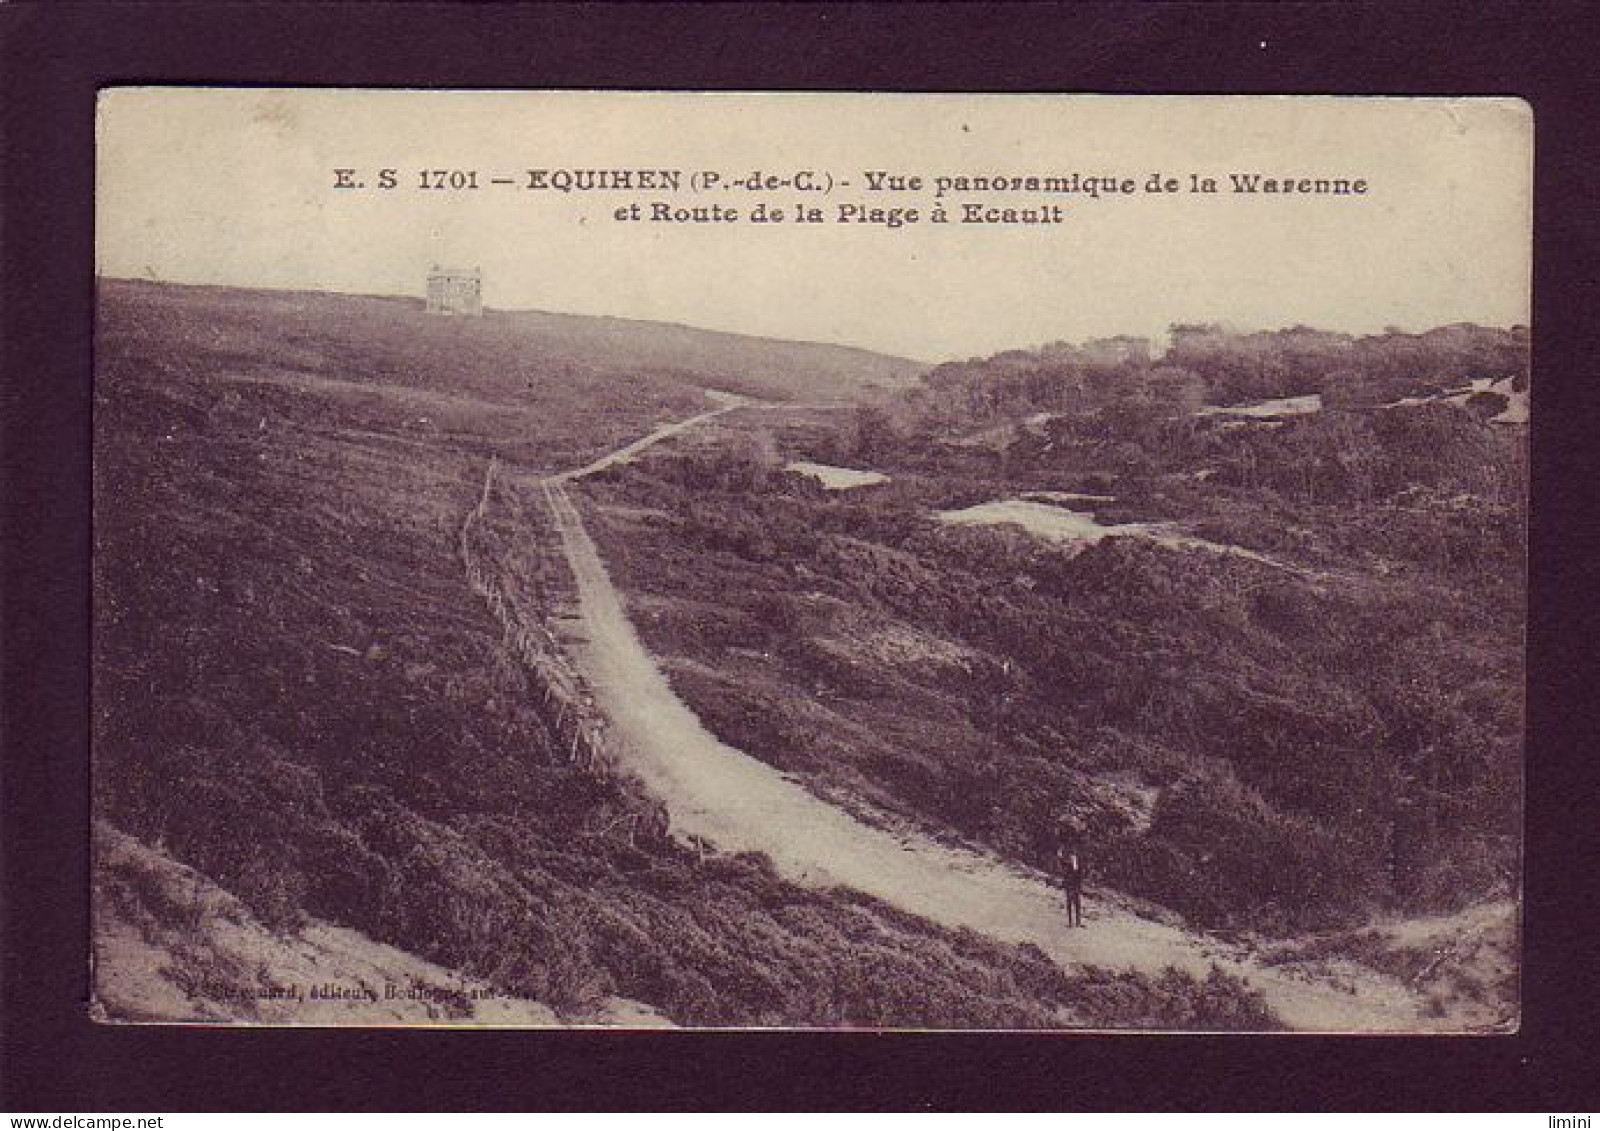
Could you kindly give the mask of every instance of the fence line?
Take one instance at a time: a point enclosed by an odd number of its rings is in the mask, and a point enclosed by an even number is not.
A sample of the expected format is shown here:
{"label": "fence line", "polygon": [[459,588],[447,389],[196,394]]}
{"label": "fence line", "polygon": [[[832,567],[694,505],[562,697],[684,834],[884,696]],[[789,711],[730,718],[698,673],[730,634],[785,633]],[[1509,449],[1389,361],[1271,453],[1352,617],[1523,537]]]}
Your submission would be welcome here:
{"label": "fence line", "polygon": [[[621,774],[619,759],[606,737],[606,725],[582,676],[569,662],[555,635],[542,618],[529,622],[474,546],[474,531],[485,519],[495,491],[500,470],[499,458],[490,458],[477,504],[465,516],[459,532],[459,553],[471,589],[484,600],[502,630],[502,643],[533,679],[543,702],[538,714],[552,732],[558,749],[584,772],[601,781],[608,781]],[[631,813],[626,821],[615,820],[594,835],[603,835],[619,824],[625,824],[629,843],[641,826],[656,836],[666,834],[665,810],[653,805],[648,813]]]}

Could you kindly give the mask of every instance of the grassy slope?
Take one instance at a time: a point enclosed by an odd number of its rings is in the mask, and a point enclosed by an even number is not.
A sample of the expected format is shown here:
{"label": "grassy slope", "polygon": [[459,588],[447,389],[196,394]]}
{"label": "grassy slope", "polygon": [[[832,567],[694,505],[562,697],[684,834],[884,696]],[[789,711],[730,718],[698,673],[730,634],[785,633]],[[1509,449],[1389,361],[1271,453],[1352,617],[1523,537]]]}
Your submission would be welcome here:
{"label": "grassy slope", "polygon": [[[419,318],[420,300],[160,285],[128,280],[103,280],[101,293],[131,308],[153,305],[173,314],[206,322],[217,361],[256,370],[268,365],[281,374],[309,373],[359,384],[415,389],[503,404],[535,397],[580,443],[609,438],[630,421],[616,416],[617,399],[633,389],[682,396],[705,385],[774,400],[836,399],[905,387],[923,371],[921,363],[849,347],[757,338],[670,324],[525,311],[488,311],[481,319]],[[566,449],[544,445],[538,453],[548,458],[566,458]]]}
{"label": "grassy slope", "polygon": [[540,468],[564,466],[702,402],[681,381],[648,381],[602,357],[582,382],[496,320],[430,320],[409,304],[375,300],[108,284],[101,294],[96,423],[96,814],[220,884],[266,926],[291,936],[313,915],[580,1018],[612,994],[647,1002],[679,1023],[1006,1025],[1098,1024],[1261,1025],[1262,1012],[1234,985],[1061,973],[1040,955],[938,930],[860,898],[788,887],[760,859],[700,859],[668,842],[629,842],[618,820],[650,804],[625,782],[589,778],[553,750],[526,676],[506,659],[490,616],[470,595],[453,552],[489,453]]}
{"label": "grassy slope", "polygon": [[[537,1002],[504,998],[489,988],[349,930],[310,920],[293,936],[267,927],[244,904],[191,869],[105,825],[96,827],[94,898],[97,1007],[101,1017],[132,1020],[306,1024],[364,1024],[431,1023],[557,1025],[556,1013]],[[371,997],[310,997],[328,985]],[[270,971],[268,983],[258,980],[262,970]],[[268,991],[258,996],[240,991]]]}
{"label": "grassy slope", "polygon": [[775,400],[854,399],[863,393],[889,392],[910,386],[925,368],[919,362],[854,348],[829,344],[752,338],[674,324],[514,310],[491,316],[502,319],[519,334],[538,337],[542,349],[580,366],[594,358],[626,357],[637,367],[655,374],[677,374],[706,385]]}

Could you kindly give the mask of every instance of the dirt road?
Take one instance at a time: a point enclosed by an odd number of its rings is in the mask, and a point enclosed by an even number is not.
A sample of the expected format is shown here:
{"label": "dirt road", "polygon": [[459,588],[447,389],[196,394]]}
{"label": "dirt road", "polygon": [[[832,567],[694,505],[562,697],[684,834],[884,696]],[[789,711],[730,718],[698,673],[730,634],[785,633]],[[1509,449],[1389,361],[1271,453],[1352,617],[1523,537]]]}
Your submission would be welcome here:
{"label": "dirt road", "polygon": [[576,627],[572,647],[627,766],[665,803],[676,831],[701,838],[723,852],[764,852],[787,879],[808,885],[846,885],[948,927],[965,927],[1004,942],[1035,944],[1064,966],[1093,965],[1158,973],[1169,965],[1203,977],[1213,964],[1249,980],[1288,1026],[1312,1032],[1429,1029],[1416,996],[1399,983],[1354,965],[1312,981],[1287,968],[1260,966],[1242,949],[1137,915],[1112,898],[1087,899],[1087,929],[1068,929],[1060,896],[1040,874],[1027,873],[981,852],[953,849],[924,838],[898,836],[866,824],[822,800],[772,767],[718,740],[679,697],[641,643],[566,485],[735,406],[727,406],[658,431],[586,467],[544,481],[577,590]]}
{"label": "dirt road", "polygon": [[739,408],[761,403],[729,393],[717,393],[712,397],[721,406],[685,419],[661,425],[650,433],[581,467],[551,477],[547,482],[559,484],[589,476],[630,461],[647,449],[665,440],[688,431],[711,419]]}

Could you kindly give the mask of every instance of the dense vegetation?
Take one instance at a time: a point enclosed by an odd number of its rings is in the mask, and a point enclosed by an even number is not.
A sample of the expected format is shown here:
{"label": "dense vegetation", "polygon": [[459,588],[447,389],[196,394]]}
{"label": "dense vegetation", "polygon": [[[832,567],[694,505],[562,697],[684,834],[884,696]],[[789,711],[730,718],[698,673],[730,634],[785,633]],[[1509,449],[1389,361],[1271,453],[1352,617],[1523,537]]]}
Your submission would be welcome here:
{"label": "dense vegetation", "polygon": [[[1133,340],[1012,353],[937,370],[899,403],[841,419],[752,416],[712,443],[611,475],[591,488],[602,543],[652,649],[663,655],[676,686],[726,740],[806,778],[815,789],[985,842],[1020,861],[1047,863],[1063,818],[1105,882],[1177,910],[1201,926],[1279,932],[1357,925],[1376,913],[1445,910],[1510,889],[1519,866],[1526,429],[1496,422],[1506,395],[1427,400],[1480,377],[1527,385],[1524,333],[1451,326],[1422,335],[1230,334],[1211,328],[1177,328],[1164,356]],[[1013,528],[950,527],[933,521],[933,511],[1042,490],[1106,493],[1102,521],[1166,521],[1190,537],[1249,550],[1271,560],[1115,537],[1087,547],[1054,545]],[[889,484],[835,494],[781,467],[796,456],[889,472]],[[1321,393],[1323,410],[1268,419],[1196,412],[1201,406]]]}
{"label": "dense vegetation", "polygon": [[[597,779],[562,757],[525,672],[507,658],[496,624],[468,589],[455,553],[459,522],[475,501],[488,455],[536,469],[572,464],[701,402],[681,379],[640,377],[626,355],[593,353],[581,383],[540,353],[540,336],[503,320],[429,320],[405,302],[107,284],[100,297],[96,418],[95,803],[98,816],[206,874],[283,932],[314,914],[582,1017],[605,994],[644,1000],[680,1023],[1034,1026],[1071,1024],[1255,1027],[1270,1023],[1257,997],[1230,979],[1063,972],[1041,954],[939,929],[847,892],[806,890],[781,881],[763,858],[703,857],[628,820],[652,804],[624,779]],[[538,557],[537,530],[502,521],[494,543]]]}
{"label": "dense vegetation", "polygon": [[1081,346],[1055,342],[1036,351],[1012,350],[987,358],[937,365],[909,400],[928,417],[955,427],[1037,411],[1095,410],[1125,419],[1169,416],[1172,408],[1225,405],[1314,393],[1345,406],[1373,406],[1483,378],[1527,377],[1528,335],[1524,326],[1506,331],[1459,323],[1414,335],[1395,330],[1363,337],[1304,328],[1238,334],[1213,325],[1172,326],[1169,347],[1157,357],[1149,340],[1126,337],[1091,341]]}

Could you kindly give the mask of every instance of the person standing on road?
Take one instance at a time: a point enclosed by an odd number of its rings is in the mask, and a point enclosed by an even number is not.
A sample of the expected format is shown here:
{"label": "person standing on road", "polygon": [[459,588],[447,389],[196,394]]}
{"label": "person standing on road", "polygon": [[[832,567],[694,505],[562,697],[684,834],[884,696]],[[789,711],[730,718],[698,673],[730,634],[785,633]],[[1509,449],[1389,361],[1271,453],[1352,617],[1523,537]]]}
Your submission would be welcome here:
{"label": "person standing on road", "polygon": [[1058,850],[1058,868],[1068,903],[1068,927],[1083,927],[1082,892],[1087,870],[1081,853],[1064,841]]}

